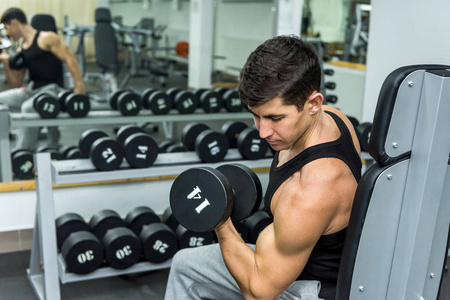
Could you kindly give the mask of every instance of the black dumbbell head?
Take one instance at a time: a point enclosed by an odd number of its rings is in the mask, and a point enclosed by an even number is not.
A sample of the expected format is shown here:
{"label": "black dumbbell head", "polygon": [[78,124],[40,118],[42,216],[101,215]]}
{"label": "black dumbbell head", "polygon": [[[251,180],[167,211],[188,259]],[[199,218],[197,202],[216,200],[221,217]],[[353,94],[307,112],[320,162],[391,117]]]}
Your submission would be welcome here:
{"label": "black dumbbell head", "polygon": [[223,98],[223,105],[228,112],[238,112],[242,111],[245,105],[244,104],[241,100],[239,96],[239,94],[237,90],[229,90],[224,93]]}
{"label": "black dumbbell head", "polygon": [[59,101],[60,106],[60,110],[64,112],[66,112],[65,101],[68,95],[70,95],[72,92],[68,90],[64,90],[60,92],[59,92],[57,97]]}
{"label": "black dumbbell head", "polygon": [[182,114],[188,114],[192,113],[197,109],[198,105],[197,99],[193,93],[188,91],[180,91],[175,95],[174,100],[174,105],[178,112]]}
{"label": "black dumbbell head", "polygon": [[149,105],[148,104],[149,98],[153,93],[157,91],[157,89],[153,88],[146,88],[141,94],[141,100],[142,104],[145,109],[149,109]]}
{"label": "black dumbbell head", "polygon": [[178,238],[179,247],[180,249],[189,248],[201,247],[206,245],[213,244],[215,240],[215,235],[213,231],[205,232],[194,232],[187,229],[181,225],[179,225],[176,230],[176,234]]}
{"label": "black dumbbell head", "polygon": [[57,243],[58,249],[61,249],[63,243],[67,238],[71,234],[75,232],[82,231],[89,231],[90,229],[84,219],[78,214],[70,212],[72,213],[67,213],[60,216],[56,219],[55,223],[57,238]]}
{"label": "black dumbbell head", "polygon": [[203,232],[212,230],[226,221],[232,212],[233,203],[233,193],[231,185],[228,179],[221,172],[209,167],[203,167],[189,169],[181,173],[175,180],[170,191],[170,207],[177,221],[189,230],[197,232]]}
{"label": "black dumbbell head", "polygon": [[143,244],[143,252],[144,256],[149,262],[154,263],[161,263],[171,259],[178,250],[179,249],[177,236],[175,234],[166,224],[160,223],[152,223],[143,229],[139,236]]}
{"label": "black dumbbell head", "polygon": [[131,229],[136,235],[139,235],[145,225],[149,225],[155,223],[159,223],[160,219],[154,211],[154,210],[148,207],[144,206],[139,206],[130,211],[126,216],[125,221],[127,227]]}
{"label": "black dumbbell head", "polygon": [[56,98],[45,93],[40,93],[35,96],[33,102],[35,110],[37,111],[41,118],[45,119],[49,119],[56,118],[60,111],[60,107],[59,102]]}
{"label": "black dumbbell head", "polygon": [[101,240],[107,231],[114,228],[119,227],[123,227],[127,226],[118,213],[109,209],[105,209],[98,212],[92,216],[89,222],[89,226],[92,232]]}
{"label": "black dumbbell head", "polygon": [[255,213],[260,206],[262,198],[262,186],[260,181],[255,172],[246,166],[241,164],[226,164],[218,167],[216,169],[226,176],[232,187],[234,196],[233,205],[233,209],[231,215],[231,219],[235,222],[239,222],[244,220]]}
{"label": "black dumbbell head", "polygon": [[244,129],[248,128],[248,125],[243,122],[230,120],[224,123],[221,128],[221,132],[226,136],[229,144],[229,148],[237,148],[237,140],[239,136],[239,135]]}
{"label": "black dumbbell head", "polygon": [[126,91],[120,90],[116,90],[110,95],[109,100],[110,107],[114,110],[118,110],[118,106],[117,105],[118,99],[121,94],[125,92]]}
{"label": "black dumbbell head", "polygon": [[93,164],[97,170],[102,171],[109,171],[118,169],[122,162],[124,157],[124,150],[122,146],[115,140],[111,138],[107,137],[101,137],[93,142],[91,147],[89,156]]}
{"label": "black dumbbell head", "polygon": [[200,105],[205,112],[209,113],[213,113],[218,112],[222,109],[223,105],[223,101],[221,96],[219,93],[212,90],[209,90],[202,93],[200,99]]}
{"label": "black dumbbell head", "polygon": [[84,131],[81,136],[79,140],[78,147],[80,150],[81,154],[83,158],[88,158],[89,156],[91,147],[94,142],[98,139],[102,137],[107,137],[106,133],[100,130],[96,129],[89,129],[85,131]]}
{"label": "black dumbbell head", "polygon": [[163,115],[168,113],[173,106],[173,101],[165,92],[161,91],[156,91],[150,95],[148,101],[148,109],[149,109],[156,115]]}
{"label": "black dumbbell head", "polygon": [[195,143],[196,139],[200,133],[211,128],[205,124],[200,123],[196,122],[192,122],[183,127],[182,136],[182,142],[188,151],[194,151],[195,149]]}
{"label": "black dumbbell head", "polygon": [[61,253],[66,263],[68,272],[79,274],[86,274],[91,272],[98,268],[102,265],[104,256],[103,247],[98,238],[90,232],[86,231],[79,231],[70,235],[64,242],[61,247]]}
{"label": "black dumbbell head", "polygon": [[159,151],[158,146],[155,140],[149,135],[145,133],[135,133],[128,137],[125,141],[123,146],[124,150],[124,155],[126,160],[131,167],[136,168],[146,168],[151,166],[155,161],[157,157]]}
{"label": "black dumbbell head", "polygon": [[265,139],[260,138],[259,131],[255,128],[248,128],[243,130],[239,135],[237,142],[237,146],[240,153],[244,159],[253,160],[264,158],[266,155],[270,146]]}
{"label": "black dumbbell head", "polygon": [[356,127],[357,134],[359,139],[360,145],[362,151],[368,151],[369,149],[369,144],[370,136],[372,125],[373,124],[369,122],[365,122],[360,124]]}
{"label": "black dumbbell head", "polygon": [[259,235],[266,227],[272,223],[272,221],[269,216],[267,212],[263,211],[260,210],[255,213],[244,222],[245,226],[246,225],[250,232],[249,237],[249,243],[255,244],[257,239]]}
{"label": "black dumbbell head", "polygon": [[162,222],[167,225],[171,228],[171,230],[175,232],[179,224],[179,223],[173,214],[171,209],[170,206],[165,209],[165,210],[162,217]]}
{"label": "black dumbbell head", "polygon": [[123,116],[134,116],[138,114],[142,107],[142,104],[140,96],[135,93],[128,91],[124,91],[126,92],[121,93],[118,98],[117,101],[117,108]]}
{"label": "black dumbbell head", "polygon": [[166,152],[169,153],[173,153],[186,152],[186,149],[182,143],[175,143],[177,144],[173,144],[169,146],[168,145]]}
{"label": "black dumbbell head", "polygon": [[228,141],[226,137],[222,133],[209,129],[200,133],[197,137],[195,141],[195,150],[199,158],[204,162],[209,163],[213,163],[218,162],[223,160],[226,155],[228,151]]}
{"label": "black dumbbell head", "polygon": [[125,269],[131,266],[136,263],[139,259],[142,253],[142,244],[138,237],[134,233],[133,231],[128,228],[124,227],[117,227],[107,231],[102,240],[105,252],[105,260],[108,265],[116,269]]}
{"label": "black dumbbell head", "polygon": [[133,124],[129,124],[121,127],[119,129],[116,133],[116,140],[122,145],[123,145],[126,139],[131,135],[135,133],[141,133],[145,131],[140,127]]}
{"label": "black dumbbell head", "polygon": [[90,101],[89,97],[85,95],[74,93],[70,93],[66,98],[64,103],[65,111],[73,118],[82,118],[86,116],[89,112],[91,108]]}
{"label": "black dumbbell head", "polygon": [[24,149],[17,149],[12,152],[11,158],[12,162],[12,171],[16,179],[20,179],[25,180],[34,178],[34,171],[33,173],[34,165],[34,159],[33,154],[30,150]]}

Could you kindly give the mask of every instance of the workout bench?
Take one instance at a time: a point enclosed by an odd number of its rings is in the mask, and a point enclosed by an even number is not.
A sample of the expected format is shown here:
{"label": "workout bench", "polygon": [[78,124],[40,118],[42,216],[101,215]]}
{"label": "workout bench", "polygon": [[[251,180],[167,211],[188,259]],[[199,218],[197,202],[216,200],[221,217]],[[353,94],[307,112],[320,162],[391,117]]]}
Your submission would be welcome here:
{"label": "workout bench", "polygon": [[449,164],[450,142],[449,120],[450,110],[450,66],[432,65],[419,65],[399,68],[387,77],[381,89],[374,117],[369,146],[369,152],[376,162],[364,174],[360,181],[356,192],[339,273],[336,299],[413,299],[422,300],[437,299],[448,254],[450,211],[450,171]]}

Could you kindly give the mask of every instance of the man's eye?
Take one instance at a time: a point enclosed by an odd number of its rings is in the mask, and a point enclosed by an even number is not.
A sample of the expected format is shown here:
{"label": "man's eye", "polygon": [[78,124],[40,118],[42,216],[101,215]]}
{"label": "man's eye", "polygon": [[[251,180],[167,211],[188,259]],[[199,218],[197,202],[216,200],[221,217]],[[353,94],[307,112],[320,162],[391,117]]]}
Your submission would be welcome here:
{"label": "man's eye", "polygon": [[282,120],[282,118],[272,118],[271,120],[274,122],[278,122]]}

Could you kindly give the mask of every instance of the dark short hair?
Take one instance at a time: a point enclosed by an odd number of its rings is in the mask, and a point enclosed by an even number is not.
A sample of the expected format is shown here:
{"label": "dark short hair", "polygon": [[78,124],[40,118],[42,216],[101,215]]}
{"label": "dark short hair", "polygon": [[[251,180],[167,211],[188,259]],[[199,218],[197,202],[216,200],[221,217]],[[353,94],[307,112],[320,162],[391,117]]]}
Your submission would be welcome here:
{"label": "dark short hair", "polygon": [[13,7],[8,9],[3,13],[3,14],[1,18],[0,23],[5,24],[10,24],[11,20],[15,19],[19,22],[23,24],[27,24],[27,19],[25,14],[22,10],[18,8]]}
{"label": "dark short hair", "polygon": [[302,110],[306,100],[315,91],[320,92],[321,78],[321,68],[317,55],[311,45],[296,36],[278,36],[269,39],[259,46],[249,56],[245,64],[240,73],[240,80],[238,89],[241,100],[250,107],[260,105],[277,97],[280,97],[285,105],[296,105],[299,110]]}

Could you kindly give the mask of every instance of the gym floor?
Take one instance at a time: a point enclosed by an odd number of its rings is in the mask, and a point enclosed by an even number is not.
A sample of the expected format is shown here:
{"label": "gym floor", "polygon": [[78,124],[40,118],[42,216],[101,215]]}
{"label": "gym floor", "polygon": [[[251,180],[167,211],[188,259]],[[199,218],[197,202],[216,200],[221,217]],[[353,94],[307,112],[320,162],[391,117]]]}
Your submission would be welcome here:
{"label": "gym floor", "polygon": [[[169,269],[163,269],[155,271],[91,280],[65,284],[61,284],[61,299],[94,299],[98,300],[105,299],[111,300],[116,299],[150,299],[155,300],[164,299],[164,296]],[[0,254],[0,299],[5,300],[22,300],[37,299],[26,275],[26,270],[29,266],[30,254],[29,250],[10,252],[2,251],[2,245],[6,241],[2,239],[0,246],[0,252],[7,252]],[[162,88],[157,79],[152,80],[147,77],[133,77],[127,86],[141,86],[165,89],[171,87],[186,88],[186,78],[180,77],[168,78],[166,86]],[[82,132],[91,127],[81,125],[76,128],[72,127],[68,128],[60,127],[61,136],[60,145],[76,144]],[[450,300],[450,277],[446,269],[441,289],[439,300]],[[150,124],[149,129],[157,142],[163,141],[165,137],[161,127],[156,124]],[[87,92],[97,93],[99,89],[95,83],[86,83]],[[181,122],[175,125],[174,132],[175,136],[180,136],[180,130],[185,124]],[[96,127],[104,130],[112,135],[115,128],[106,125]],[[99,72],[95,64],[87,64],[87,72]],[[209,125],[213,128],[219,128],[223,121],[217,122],[211,121]],[[118,84],[128,70],[124,68],[118,75]],[[0,91],[7,89],[7,85],[0,81]],[[45,144],[45,139],[40,139],[38,144]],[[14,145],[14,139],[11,144]]]}

